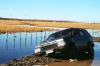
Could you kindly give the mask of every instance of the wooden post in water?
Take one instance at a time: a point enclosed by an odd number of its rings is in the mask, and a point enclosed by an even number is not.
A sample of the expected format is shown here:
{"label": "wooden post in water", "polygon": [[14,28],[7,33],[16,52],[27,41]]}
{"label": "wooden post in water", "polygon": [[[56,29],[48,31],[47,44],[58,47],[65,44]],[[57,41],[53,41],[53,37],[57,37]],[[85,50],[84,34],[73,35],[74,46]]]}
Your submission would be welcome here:
{"label": "wooden post in water", "polygon": [[50,28],[49,30],[49,36],[50,34]]}
{"label": "wooden post in water", "polygon": [[31,33],[31,48],[32,46],[32,31]]}
{"label": "wooden post in water", "polygon": [[40,39],[41,37],[40,43],[41,45],[42,41],[42,29],[41,31],[41,35]]}
{"label": "wooden post in water", "polygon": [[36,32],[36,46],[37,44],[37,30]]}
{"label": "wooden post in water", "polygon": [[52,28],[51,33],[53,33],[53,29]]}
{"label": "wooden post in water", "polygon": [[27,29],[25,29],[25,35],[26,33],[25,38],[25,48],[26,48],[27,36]]}
{"label": "wooden post in water", "polygon": [[20,49],[21,47],[21,31],[20,33]]}
{"label": "wooden post in water", "polygon": [[0,30],[0,36],[1,34],[1,28]]}
{"label": "wooden post in water", "polygon": [[8,30],[6,28],[6,36],[7,34],[6,41],[6,48],[8,51]]}
{"label": "wooden post in water", "polygon": [[91,27],[91,34],[93,37],[93,29]]}
{"label": "wooden post in water", "polygon": [[14,49],[15,47],[15,39],[16,37],[14,32],[14,34]]}
{"label": "wooden post in water", "polygon": [[[2,29],[0,29],[0,33],[2,33]],[[7,29],[6,28],[6,30],[7,30]]]}
{"label": "wooden post in water", "polygon": [[100,36],[100,29],[98,32],[98,36]]}
{"label": "wooden post in water", "polygon": [[0,30],[0,36],[1,34],[1,28]]}
{"label": "wooden post in water", "polygon": [[46,40],[46,29],[45,31],[44,40]]}

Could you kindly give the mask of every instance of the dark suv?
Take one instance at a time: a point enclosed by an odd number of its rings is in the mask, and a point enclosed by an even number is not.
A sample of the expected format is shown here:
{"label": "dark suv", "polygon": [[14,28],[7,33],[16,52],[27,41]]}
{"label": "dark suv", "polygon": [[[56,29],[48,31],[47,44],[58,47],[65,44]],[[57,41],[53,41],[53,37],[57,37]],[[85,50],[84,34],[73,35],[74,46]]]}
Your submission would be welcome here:
{"label": "dark suv", "polygon": [[92,38],[88,32],[84,29],[76,28],[68,28],[70,29],[66,29],[61,31],[56,32],[52,34],[42,43],[40,47],[35,49],[35,53],[39,53],[38,52],[42,53],[46,53],[47,54],[53,52],[53,54],[59,53],[63,53],[66,57],[71,58],[79,58],[81,54],[81,56],[83,56],[87,55],[92,58],[94,57],[94,47],[93,49],[94,45]]}

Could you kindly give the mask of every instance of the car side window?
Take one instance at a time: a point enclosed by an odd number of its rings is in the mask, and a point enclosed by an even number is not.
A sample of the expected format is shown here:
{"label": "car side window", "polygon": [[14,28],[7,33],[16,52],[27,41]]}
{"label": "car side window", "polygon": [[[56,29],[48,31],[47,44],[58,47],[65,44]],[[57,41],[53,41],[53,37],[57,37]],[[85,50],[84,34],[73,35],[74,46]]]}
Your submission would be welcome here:
{"label": "car side window", "polygon": [[54,40],[54,36],[51,36],[47,38],[47,41],[51,41]]}
{"label": "car side window", "polygon": [[84,34],[81,30],[80,32],[80,35],[83,36],[84,36]]}

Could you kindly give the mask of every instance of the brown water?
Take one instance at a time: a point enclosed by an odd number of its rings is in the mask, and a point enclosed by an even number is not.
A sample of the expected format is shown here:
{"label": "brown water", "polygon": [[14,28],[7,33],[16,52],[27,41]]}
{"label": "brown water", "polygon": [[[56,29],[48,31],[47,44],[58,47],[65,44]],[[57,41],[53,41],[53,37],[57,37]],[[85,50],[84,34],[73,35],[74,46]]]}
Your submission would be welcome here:
{"label": "brown water", "polygon": [[100,66],[100,43],[98,42],[95,43],[94,52],[94,59],[81,60],[79,61],[80,60],[73,62],[68,61],[70,60],[61,60],[51,63],[48,64],[48,66]]}
{"label": "brown water", "polygon": [[[86,60],[74,62],[70,62],[67,60],[63,60],[61,61],[48,64],[48,66],[91,66],[93,62],[93,60]],[[98,65],[94,64],[96,65],[94,66],[100,66]]]}
{"label": "brown water", "polygon": [[[20,33],[16,33],[14,37],[14,34],[8,34],[8,39],[6,42],[7,36],[7,34],[1,34],[0,37],[0,64],[4,63],[8,63],[10,61],[15,58],[18,58],[29,55],[34,54],[34,50],[36,43],[36,34],[34,31],[32,34],[32,43],[31,40],[31,33],[26,33],[28,34],[24,33],[23,34],[22,32],[20,37]],[[61,60],[56,62],[50,63],[49,62],[48,66],[100,66],[100,43],[98,42],[95,43],[94,51],[95,51],[94,55],[94,59],[92,60],[86,60],[74,62],[70,62],[67,60]],[[41,34],[41,32],[39,32],[37,34],[37,44],[40,44],[41,38],[40,40]],[[95,31],[95,34],[91,33],[94,31],[90,32],[92,36],[93,35],[96,36],[100,36],[100,33],[97,32],[97,35]],[[42,41],[44,40],[44,36],[45,32],[42,32],[43,34],[42,39],[43,37]],[[46,37],[51,33],[47,32],[46,35],[47,35]]]}

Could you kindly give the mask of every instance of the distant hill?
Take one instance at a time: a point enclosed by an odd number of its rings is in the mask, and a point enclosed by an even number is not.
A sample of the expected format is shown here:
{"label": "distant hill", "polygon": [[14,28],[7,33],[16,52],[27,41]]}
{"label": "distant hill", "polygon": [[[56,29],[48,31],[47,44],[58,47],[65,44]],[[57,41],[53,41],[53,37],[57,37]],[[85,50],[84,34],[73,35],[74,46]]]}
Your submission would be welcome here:
{"label": "distant hill", "polygon": [[74,23],[72,22],[77,23],[81,23],[79,22],[72,21],[62,20],[48,20],[36,19],[23,19],[11,18],[4,18],[0,17],[0,20],[12,20],[25,21],[33,21],[46,22],[69,22]]}

